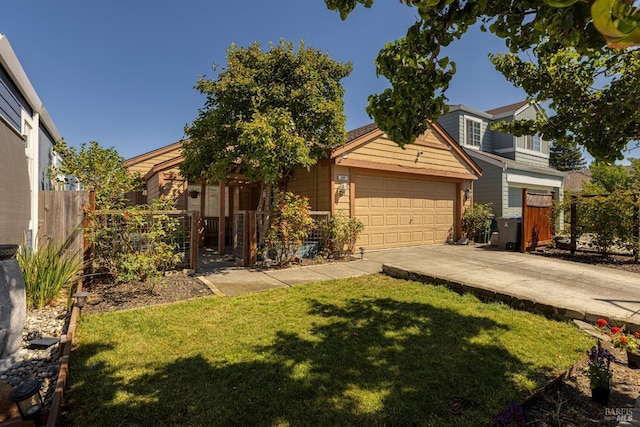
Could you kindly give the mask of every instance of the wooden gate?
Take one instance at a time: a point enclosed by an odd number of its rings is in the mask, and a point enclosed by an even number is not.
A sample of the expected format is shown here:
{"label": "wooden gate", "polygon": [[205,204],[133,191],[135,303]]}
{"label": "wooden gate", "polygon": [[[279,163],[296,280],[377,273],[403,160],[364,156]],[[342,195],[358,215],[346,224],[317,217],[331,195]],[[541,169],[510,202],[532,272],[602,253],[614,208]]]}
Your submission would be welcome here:
{"label": "wooden gate", "polygon": [[523,197],[522,234],[521,252],[528,250],[534,249],[539,246],[548,244],[552,241],[554,234],[554,228],[551,222],[551,216],[555,201],[555,192],[548,194],[542,194],[530,193],[527,189],[523,189],[522,196]]}

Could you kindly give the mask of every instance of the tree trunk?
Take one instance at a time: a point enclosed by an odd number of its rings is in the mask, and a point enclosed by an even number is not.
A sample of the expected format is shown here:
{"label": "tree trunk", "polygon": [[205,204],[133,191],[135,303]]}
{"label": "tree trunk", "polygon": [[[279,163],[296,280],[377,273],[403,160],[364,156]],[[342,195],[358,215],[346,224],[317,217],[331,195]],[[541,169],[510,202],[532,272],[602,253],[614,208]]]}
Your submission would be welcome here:
{"label": "tree trunk", "polygon": [[271,206],[271,198],[273,190],[273,184],[268,184],[263,181],[261,184],[261,188],[260,197],[257,209],[258,213],[257,217],[258,241],[258,247],[260,248],[264,247],[264,242],[270,224]]}

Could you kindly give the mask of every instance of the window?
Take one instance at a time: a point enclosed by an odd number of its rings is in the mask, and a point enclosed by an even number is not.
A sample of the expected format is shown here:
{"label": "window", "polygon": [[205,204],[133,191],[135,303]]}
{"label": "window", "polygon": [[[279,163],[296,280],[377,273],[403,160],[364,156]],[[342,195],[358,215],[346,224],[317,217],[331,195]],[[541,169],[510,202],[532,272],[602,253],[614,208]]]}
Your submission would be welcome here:
{"label": "window", "polygon": [[481,122],[470,118],[465,118],[465,145],[476,147],[480,148],[481,136]]}
{"label": "window", "polygon": [[541,141],[542,141],[540,136],[537,132],[535,135],[531,136],[530,135],[525,137],[525,148],[529,150],[540,152],[542,147],[541,146]]}

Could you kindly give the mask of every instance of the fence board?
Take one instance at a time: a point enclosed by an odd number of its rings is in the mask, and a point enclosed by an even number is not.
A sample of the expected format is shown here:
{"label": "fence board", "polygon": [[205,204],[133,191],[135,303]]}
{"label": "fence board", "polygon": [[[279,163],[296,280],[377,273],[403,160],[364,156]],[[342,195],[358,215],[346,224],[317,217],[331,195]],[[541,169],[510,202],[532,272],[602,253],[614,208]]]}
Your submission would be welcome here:
{"label": "fence board", "polygon": [[82,191],[39,191],[39,213],[38,236],[39,246],[42,246],[48,239],[60,244],[64,243],[67,239],[71,240],[70,246],[68,250],[71,254],[83,255],[83,232],[84,206],[89,202],[89,193]]}

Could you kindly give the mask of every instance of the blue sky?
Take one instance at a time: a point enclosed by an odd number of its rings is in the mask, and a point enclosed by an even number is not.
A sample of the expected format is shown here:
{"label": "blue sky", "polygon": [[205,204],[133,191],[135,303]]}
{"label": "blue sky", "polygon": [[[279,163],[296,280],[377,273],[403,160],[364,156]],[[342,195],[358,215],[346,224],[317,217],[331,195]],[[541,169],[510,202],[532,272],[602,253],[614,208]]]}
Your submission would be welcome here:
{"label": "blue sky", "polygon": [[[65,140],[75,146],[94,140],[106,147],[115,147],[123,157],[129,158],[180,140],[184,135],[184,126],[195,118],[205,99],[193,88],[199,76],[213,77],[212,64],[226,64],[225,49],[233,42],[244,47],[257,40],[265,45],[283,39],[296,43],[304,39],[307,45],[329,53],[334,60],[353,62],[353,73],[343,81],[345,89],[345,111],[348,131],[371,122],[365,111],[368,96],[387,87],[389,82],[375,77],[374,58],[385,43],[403,36],[408,26],[415,21],[415,10],[394,0],[378,0],[371,9],[358,8],[346,21],[342,21],[337,13],[327,10],[322,0],[247,0],[242,2],[194,0],[172,1],[132,1],[114,0],[107,2],[67,0],[63,1],[19,1],[3,2],[0,29],[7,37],[37,92]],[[503,41],[489,34],[474,31],[448,49],[448,54],[457,64],[458,71],[447,94],[450,102],[485,110],[523,100],[525,93],[510,84],[495,70],[487,57],[489,52],[506,52]]]}

